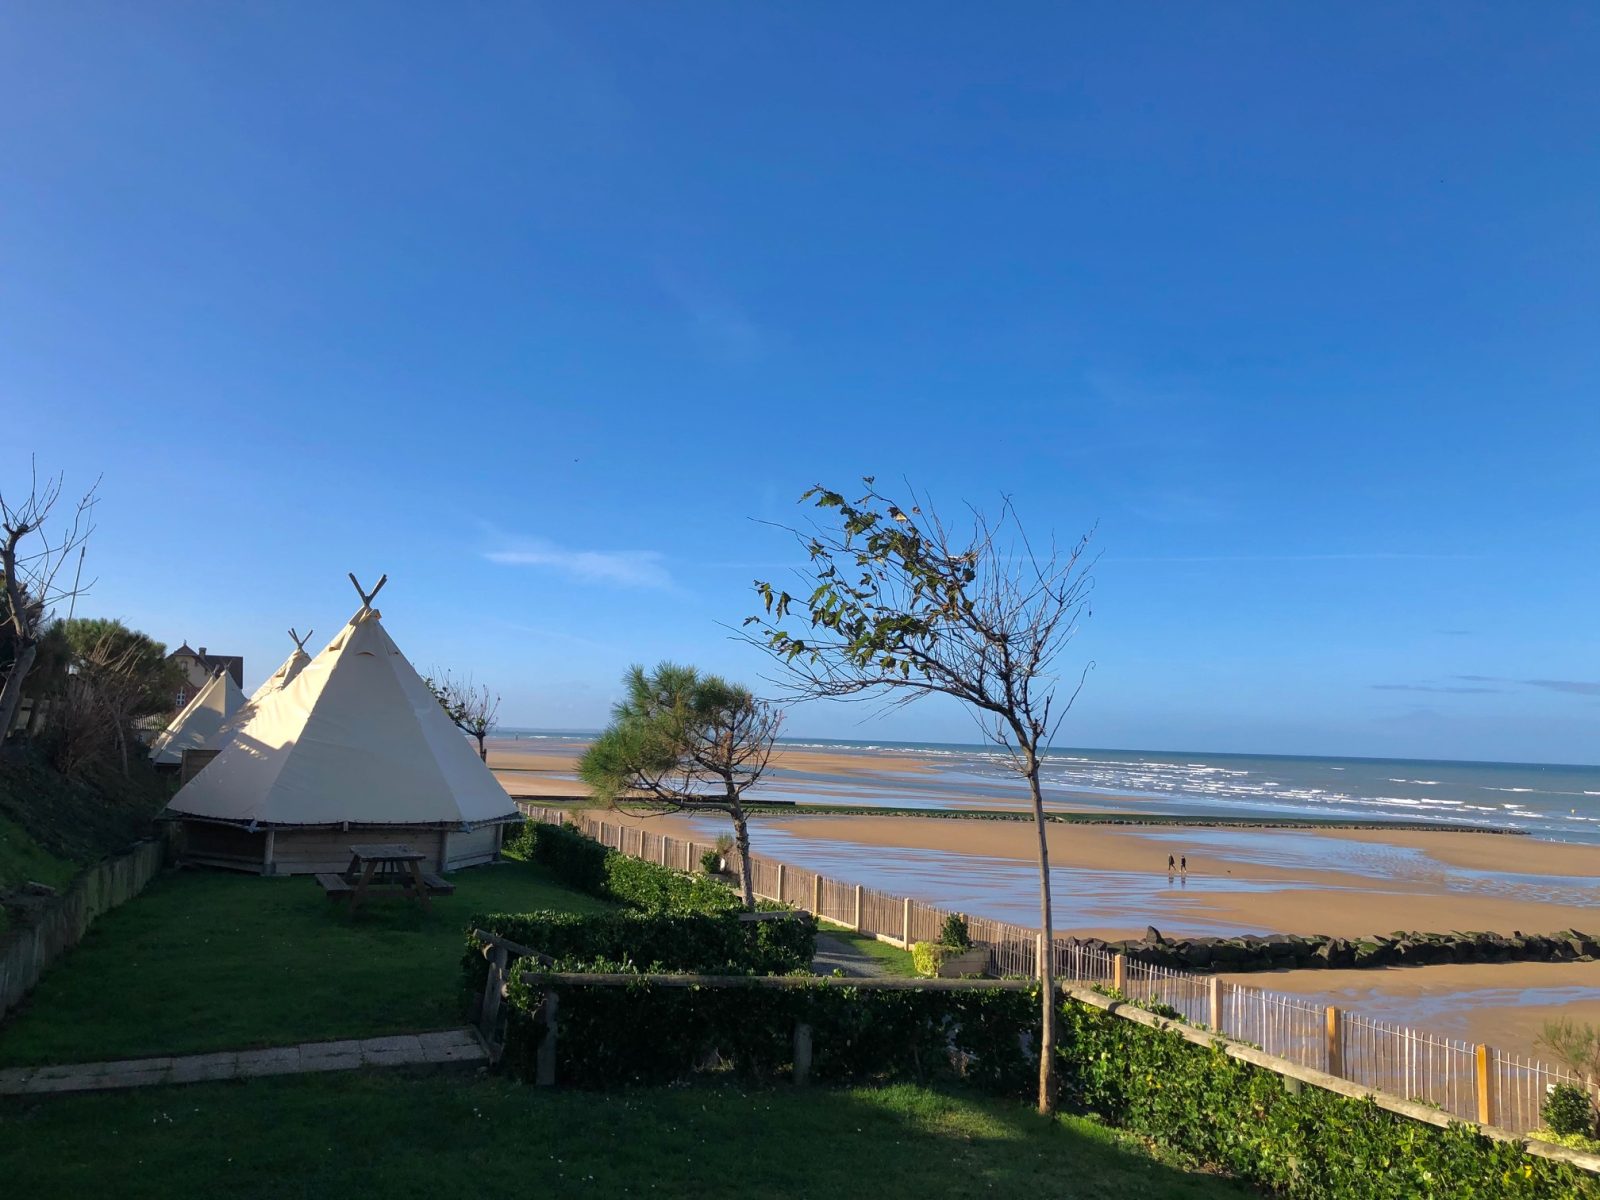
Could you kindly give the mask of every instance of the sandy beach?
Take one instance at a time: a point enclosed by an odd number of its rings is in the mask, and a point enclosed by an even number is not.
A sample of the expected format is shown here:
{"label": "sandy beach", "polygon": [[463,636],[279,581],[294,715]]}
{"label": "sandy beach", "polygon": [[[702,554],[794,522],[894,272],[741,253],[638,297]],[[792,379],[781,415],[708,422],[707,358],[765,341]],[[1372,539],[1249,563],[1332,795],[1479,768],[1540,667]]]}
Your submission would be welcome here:
{"label": "sandy beach", "polygon": [[[1255,931],[1356,936],[1399,929],[1533,931],[1596,927],[1600,848],[1479,832],[1354,829],[1195,828],[1059,824],[1048,829],[1052,865],[1076,875],[1090,874],[1101,895],[1058,891],[1057,926],[1064,931],[1112,937],[1138,936],[1148,923],[1172,932]],[[1033,872],[1037,840],[1031,823],[869,815],[773,816],[751,823],[755,851],[850,880],[949,905],[955,893],[969,894],[982,875]],[[785,748],[774,759],[777,773],[897,793],[929,786],[938,765],[910,754]],[[584,794],[574,772],[582,741],[533,745],[496,741],[490,761],[513,796],[572,796]],[[609,818],[709,842],[726,823],[707,817],[615,815]],[[1188,874],[1167,880],[1167,855],[1188,857]],[[994,911],[987,914],[1036,923],[1035,917]],[[915,861],[883,878],[895,859]]]}
{"label": "sandy beach", "polygon": [[[1484,832],[1360,828],[1137,826],[1062,823],[1048,827],[1057,931],[1110,938],[1139,937],[1152,924],[1170,936],[1277,932],[1355,937],[1401,930],[1600,931],[1600,847]],[[842,880],[1032,927],[1038,926],[1036,836],[1032,822],[873,814],[858,815],[760,815],[751,824],[755,852]],[[1252,986],[1315,995],[1369,1015],[1530,1054],[1543,1021],[1558,1014],[1600,1022],[1600,963],[1516,963],[1252,974],[1233,977]],[[1014,799],[943,777],[941,762],[904,754],[785,747],[777,759],[768,794],[940,807],[1015,807]],[[490,762],[513,796],[575,797],[585,793],[574,772],[583,742],[495,743]],[[728,828],[723,817],[607,815],[606,819],[708,843]],[[1160,811],[1160,802],[1129,797],[1118,803],[1129,810]],[[1168,854],[1188,858],[1188,876],[1166,874]]]}

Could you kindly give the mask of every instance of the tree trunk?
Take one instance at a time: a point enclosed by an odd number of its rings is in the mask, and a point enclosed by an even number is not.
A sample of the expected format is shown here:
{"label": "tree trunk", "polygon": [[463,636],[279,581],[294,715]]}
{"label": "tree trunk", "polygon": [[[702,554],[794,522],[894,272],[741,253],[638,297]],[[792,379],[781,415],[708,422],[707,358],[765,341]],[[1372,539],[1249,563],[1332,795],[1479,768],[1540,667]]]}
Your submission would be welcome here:
{"label": "tree trunk", "polygon": [[1040,882],[1042,938],[1040,948],[1038,974],[1042,995],[1038,1110],[1042,1115],[1054,1112],[1056,1092],[1054,1046],[1056,1022],[1056,1001],[1053,965],[1053,934],[1047,829],[1036,753],[1030,747],[1027,758],[1027,774],[1036,825]]}
{"label": "tree trunk", "polygon": [[737,793],[730,788],[729,797],[730,802],[729,809],[735,829],[736,844],[740,862],[740,880],[743,906],[748,911],[754,911],[756,906],[750,862],[750,846],[746,818]]}
{"label": "tree trunk", "polygon": [[21,700],[23,683],[35,660],[37,649],[35,643],[24,646],[18,654],[0,690],[0,744],[9,736]]}
{"label": "tree trunk", "polygon": [[481,761],[486,764],[487,758],[485,735],[475,733],[474,735],[477,741]]}

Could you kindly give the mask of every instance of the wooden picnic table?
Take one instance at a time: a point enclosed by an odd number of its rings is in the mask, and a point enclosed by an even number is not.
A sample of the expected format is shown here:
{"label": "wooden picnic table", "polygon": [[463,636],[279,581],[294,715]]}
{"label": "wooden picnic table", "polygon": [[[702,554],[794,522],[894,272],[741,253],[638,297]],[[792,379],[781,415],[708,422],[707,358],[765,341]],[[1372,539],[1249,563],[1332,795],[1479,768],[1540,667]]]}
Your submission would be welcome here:
{"label": "wooden picnic table", "polygon": [[349,896],[352,913],[357,909],[372,887],[387,891],[397,890],[416,900],[425,910],[431,907],[430,896],[436,892],[448,894],[454,887],[436,876],[425,874],[421,866],[427,855],[413,850],[406,844],[354,844],[350,846],[351,861],[343,875],[319,874],[317,879],[330,897]]}

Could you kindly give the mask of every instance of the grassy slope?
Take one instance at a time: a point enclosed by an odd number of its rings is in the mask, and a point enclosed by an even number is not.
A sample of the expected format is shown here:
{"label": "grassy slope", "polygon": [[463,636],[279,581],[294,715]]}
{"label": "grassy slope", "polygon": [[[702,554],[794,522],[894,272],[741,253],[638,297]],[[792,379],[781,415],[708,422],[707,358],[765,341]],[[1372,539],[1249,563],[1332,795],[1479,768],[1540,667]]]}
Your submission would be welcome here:
{"label": "grassy slope", "polygon": [[127,779],[116,773],[85,783],[71,783],[45,766],[38,756],[11,748],[0,754],[0,934],[5,931],[11,918],[3,906],[7,895],[29,880],[63,889],[81,867],[122,849],[150,832],[152,819],[170,794],[170,780],[159,777],[142,761],[135,764]]}
{"label": "grassy slope", "polygon": [[429,914],[398,898],[373,901],[353,917],[328,900],[310,877],[275,879],[201,871],[176,872],[159,878],[136,900],[101,917],[76,949],[46,975],[20,1012],[0,1027],[0,1066],[208,1051],[435,1028],[459,1023],[458,969],[467,921],[473,912],[551,908],[589,912],[605,907],[601,902],[553,884],[536,866],[510,863],[456,873],[457,893],[436,899]]}
{"label": "grassy slope", "polygon": [[0,1175],[19,1197],[69,1196],[104,1191],[114,1163],[116,1196],[225,1195],[247,1197],[382,1195],[393,1197],[573,1196],[822,1197],[871,1193],[877,1200],[986,1194],[1116,1200],[1213,1200],[1250,1194],[1225,1181],[1168,1166],[1110,1131],[1082,1119],[1046,1120],[1019,1106],[913,1088],[743,1091],[728,1087],[652,1089],[601,1094],[534,1089],[479,1075],[390,1071],[300,1077],[0,1103]]}

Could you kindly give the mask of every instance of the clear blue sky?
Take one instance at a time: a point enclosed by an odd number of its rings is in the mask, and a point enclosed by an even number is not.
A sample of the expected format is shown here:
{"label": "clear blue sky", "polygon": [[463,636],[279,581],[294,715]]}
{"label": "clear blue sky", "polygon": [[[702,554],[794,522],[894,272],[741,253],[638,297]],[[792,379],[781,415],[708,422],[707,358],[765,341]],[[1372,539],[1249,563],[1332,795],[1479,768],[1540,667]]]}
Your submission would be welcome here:
{"label": "clear blue sky", "polygon": [[[1600,761],[1600,567],[1600,12],[1591,5],[566,4],[89,4],[17,0],[0,13],[0,484],[14,489],[31,450],[77,487],[104,473],[89,607],[162,637],[245,654],[252,683],[284,657],[288,624],[329,636],[356,605],[343,573],[392,577],[380,606],[414,662],[470,670],[501,692],[514,725],[596,726],[627,663],[673,656],[756,680],[763,664],[721,629],[751,611],[750,579],[790,561],[793,548],[750,518],[788,518],[807,484],[906,476],[948,505],[1012,494],[1030,524],[1069,535],[1100,522],[1096,610],[1076,648],[1098,664],[1064,740],[1086,746]],[[970,740],[960,713],[928,706],[865,725],[858,709],[797,710],[792,734]]]}

